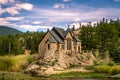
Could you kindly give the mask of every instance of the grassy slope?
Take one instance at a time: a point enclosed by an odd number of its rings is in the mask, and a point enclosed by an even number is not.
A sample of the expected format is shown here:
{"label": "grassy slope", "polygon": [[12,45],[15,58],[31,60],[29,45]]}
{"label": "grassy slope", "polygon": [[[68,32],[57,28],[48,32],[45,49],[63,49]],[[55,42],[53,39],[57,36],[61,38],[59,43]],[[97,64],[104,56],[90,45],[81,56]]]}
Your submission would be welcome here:
{"label": "grassy slope", "polygon": [[4,26],[0,26],[0,35],[7,35],[11,34],[11,35],[19,33],[23,33],[21,31],[11,28]]}
{"label": "grassy slope", "polygon": [[66,73],[54,74],[49,77],[82,77],[85,78],[83,77],[87,78],[91,78],[104,77],[109,75],[101,73],[87,72],[67,72],[69,73]]}
{"label": "grassy slope", "polygon": [[0,72],[0,80],[36,80],[36,78],[34,78],[28,75],[16,72]]}
{"label": "grassy slope", "polygon": [[[4,76],[5,80],[14,80],[12,79],[17,80],[34,80],[38,79],[39,80],[38,78],[35,78],[19,72],[24,72],[25,68],[29,63],[30,61],[31,63],[34,59],[36,55],[22,54],[24,55],[10,56],[11,57],[7,56],[0,56],[0,65],[3,65],[1,66],[0,66],[0,70],[3,72],[0,72],[0,80],[3,78],[3,74],[4,72]],[[62,78],[73,77],[78,77],[89,78],[93,78],[100,77],[98,78],[111,76],[115,77],[119,77],[120,75],[118,74],[114,75],[116,76],[112,75],[111,75],[107,73],[103,73],[98,71],[99,72],[95,71],[97,72],[86,72],[74,71],[70,71],[72,72],[63,73],[65,72],[58,74],[54,74],[50,76],[47,77],[54,78],[59,78],[64,77]],[[101,70],[99,71],[104,70],[105,72],[106,68],[108,71],[108,67],[102,66],[98,67],[97,66],[97,70]],[[119,68],[120,67],[113,66],[112,69],[113,72],[116,72],[117,69],[118,72]],[[115,67],[115,69],[113,68]],[[93,70],[93,67],[92,68]]]}

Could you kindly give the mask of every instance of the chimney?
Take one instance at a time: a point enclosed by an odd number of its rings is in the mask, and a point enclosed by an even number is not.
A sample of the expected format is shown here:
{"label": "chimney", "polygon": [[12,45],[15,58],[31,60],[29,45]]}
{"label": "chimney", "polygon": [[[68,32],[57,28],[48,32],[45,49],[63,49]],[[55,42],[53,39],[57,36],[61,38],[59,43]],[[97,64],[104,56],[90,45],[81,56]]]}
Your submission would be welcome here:
{"label": "chimney", "polygon": [[50,31],[48,27],[47,30],[48,33]]}
{"label": "chimney", "polygon": [[72,26],[75,28],[75,25]]}
{"label": "chimney", "polygon": [[70,28],[70,25],[68,25],[68,28]]}
{"label": "chimney", "polygon": [[79,28],[83,27],[82,26],[80,22],[79,24]]}

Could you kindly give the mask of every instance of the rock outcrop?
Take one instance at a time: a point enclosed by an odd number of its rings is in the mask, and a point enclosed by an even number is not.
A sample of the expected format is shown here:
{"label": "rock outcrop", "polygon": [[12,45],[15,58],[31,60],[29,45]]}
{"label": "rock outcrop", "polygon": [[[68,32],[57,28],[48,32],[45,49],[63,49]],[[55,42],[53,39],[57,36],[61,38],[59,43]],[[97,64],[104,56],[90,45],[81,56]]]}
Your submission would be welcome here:
{"label": "rock outcrop", "polygon": [[56,71],[61,71],[65,69],[67,69],[73,67],[88,66],[93,65],[93,63],[95,59],[92,53],[61,53],[60,55],[55,57],[54,55],[52,56],[50,57],[52,58],[47,59],[47,57],[43,58],[45,59],[40,59],[36,61],[35,61],[29,65],[25,72],[33,76],[47,76],[52,74]]}

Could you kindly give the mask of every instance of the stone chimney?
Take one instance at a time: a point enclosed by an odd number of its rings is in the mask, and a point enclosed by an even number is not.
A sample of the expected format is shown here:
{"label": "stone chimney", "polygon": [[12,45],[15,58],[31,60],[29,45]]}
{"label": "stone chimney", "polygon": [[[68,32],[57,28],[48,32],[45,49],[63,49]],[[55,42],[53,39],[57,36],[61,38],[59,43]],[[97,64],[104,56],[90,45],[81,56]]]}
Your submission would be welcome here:
{"label": "stone chimney", "polygon": [[48,27],[47,30],[48,33],[50,31]]}
{"label": "stone chimney", "polygon": [[70,28],[70,25],[68,25],[68,28]]}
{"label": "stone chimney", "polygon": [[72,26],[75,28],[75,25]]}
{"label": "stone chimney", "polygon": [[79,28],[82,28],[82,24],[80,22],[79,24]]}

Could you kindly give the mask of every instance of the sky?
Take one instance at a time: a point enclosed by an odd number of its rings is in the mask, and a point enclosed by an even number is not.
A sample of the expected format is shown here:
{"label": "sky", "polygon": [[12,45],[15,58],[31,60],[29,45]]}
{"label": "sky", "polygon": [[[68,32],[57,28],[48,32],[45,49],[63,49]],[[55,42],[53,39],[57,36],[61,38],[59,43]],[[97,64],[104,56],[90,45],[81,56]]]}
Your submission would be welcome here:
{"label": "sky", "polygon": [[120,0],[0,0],[0,25],[2,25],[9,26],[9,27],[17,29],[23,32],[30,31],[44,31],[48,29],[48,28],[50,29],[53,27],[58,27],[66,29],[70,24],[72,26],[74,23],[78,28],[78,23],[82,23],[93,22],[93,23],[99,21],[103,19],[103,18],[112,19],[120,18]]}

